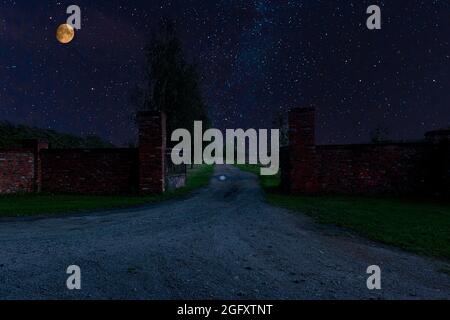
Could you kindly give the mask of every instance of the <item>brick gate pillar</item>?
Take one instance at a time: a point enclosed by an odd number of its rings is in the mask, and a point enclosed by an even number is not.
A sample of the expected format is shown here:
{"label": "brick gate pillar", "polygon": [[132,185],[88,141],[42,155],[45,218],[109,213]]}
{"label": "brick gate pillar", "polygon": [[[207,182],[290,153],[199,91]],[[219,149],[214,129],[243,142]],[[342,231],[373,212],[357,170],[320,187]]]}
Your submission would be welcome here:
{"label": "brick gate pillar", "polygon": [[299,108],[291,111],[289,115],[289,130],[290,148],[289,152],[290,162],[290,189],[292,193],[299,193],[311,194],[319,192],[319,185],[317,177],[317,158],[315,140],[315,112],[314,108]]}
{"label": "brick gate pillar", "polygon": [[165,167],[166,145],[166,118],[165,114],[160,112],[143,111],[138,113],[137,120],[138,120],[139,138],[139,192],[144,195],[148,194],[161,193],[165,192]]}
{"label": "brick gate pillar", "polygon": [[23,147],[32,151],[34,155],[34,192],[39,193],[42,189],[42,162],[41,151],[49,148],[49,142],[45,140],[37,139],[27,139],[22,141]]}

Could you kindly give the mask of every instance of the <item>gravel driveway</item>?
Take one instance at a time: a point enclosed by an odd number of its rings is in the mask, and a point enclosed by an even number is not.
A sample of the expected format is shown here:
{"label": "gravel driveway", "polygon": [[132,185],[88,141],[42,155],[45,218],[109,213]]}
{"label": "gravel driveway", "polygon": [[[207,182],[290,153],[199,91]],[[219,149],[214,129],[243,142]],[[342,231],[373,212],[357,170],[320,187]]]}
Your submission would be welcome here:
{"label": "gravel driveway", "polygon": [[[223,166],[216,169],[216,176],[208,187],[187,198],[138,209],[106,212],[94,214],[43,218],[0,219],[0,299],[206,299],[405,299],[428,298],[450,299],[450,276],[441,271],[449,266],[445,262],[416,256],[362,239],[337,228],[317,225],[305,216],[265,204],[256,176]],[[69,265],[80,265],[82,274],[82,291],[69,291],[66,287],[66,270]],[[371,265],[379,265],[382,270],[382,291],[369,291],[366,286],[366,268]],[[222,182],[217,178],[225,174],[228,179]]]}

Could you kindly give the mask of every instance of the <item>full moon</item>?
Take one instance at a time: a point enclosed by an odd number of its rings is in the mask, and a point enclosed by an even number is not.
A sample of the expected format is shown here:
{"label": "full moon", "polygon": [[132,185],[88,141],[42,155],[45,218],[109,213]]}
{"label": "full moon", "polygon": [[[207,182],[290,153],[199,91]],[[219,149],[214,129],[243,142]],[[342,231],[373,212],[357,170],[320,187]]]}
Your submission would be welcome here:
{"label": "full moon", "polygon": [[75,34],[74,29],[71,25],[67,24],[63,24],[59,26],[56,33],[56,37],[59,42],[63,44],[65,44],[70,43],[73,39]]}

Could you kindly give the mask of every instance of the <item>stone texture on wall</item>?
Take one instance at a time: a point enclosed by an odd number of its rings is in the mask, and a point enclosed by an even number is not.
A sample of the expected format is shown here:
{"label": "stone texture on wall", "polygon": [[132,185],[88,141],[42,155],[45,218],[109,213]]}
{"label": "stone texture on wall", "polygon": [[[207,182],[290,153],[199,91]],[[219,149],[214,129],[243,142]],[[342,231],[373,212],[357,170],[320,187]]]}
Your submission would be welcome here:
{"label": "stone texture on wall", "polygon": [[290,114],[290,144],[287,160],[283,161],[283,182],[284,188],[295,194],[343,194],[354,195],[358,194],[371,195],[400,195],[415,194],[439,196],[450,195],[450,147],[449,132],[444,130],[427,133],[427,139],[419,143],[398,143],[351,145],[315,145],[315,126],[314,109],[307,109],[295,109]]}

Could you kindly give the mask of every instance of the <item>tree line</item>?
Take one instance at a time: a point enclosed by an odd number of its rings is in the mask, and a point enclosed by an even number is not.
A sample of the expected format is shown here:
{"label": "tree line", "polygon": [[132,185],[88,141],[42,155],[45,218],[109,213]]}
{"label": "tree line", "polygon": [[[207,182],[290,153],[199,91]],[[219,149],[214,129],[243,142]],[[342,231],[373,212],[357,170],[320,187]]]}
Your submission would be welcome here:
{"label": "tree line", "polygon": [[47,140],[50,144],[52,148],[62,149],[79,148],[106,148],[113,147],[113,144],[107,142],[95,135],[89,135],[85,137],[80,137],[70,134],[57,132],[56,130],[44,129],[23,125],[16,125],[5,121],[0,123],[0,149],[4,149],[20,147],[22,140],[29,139],[40,139]]}

